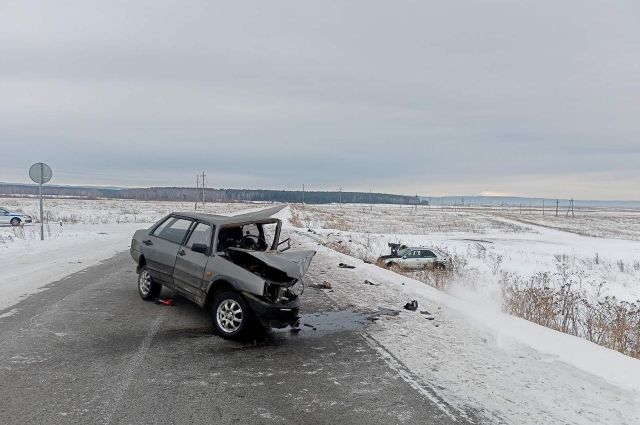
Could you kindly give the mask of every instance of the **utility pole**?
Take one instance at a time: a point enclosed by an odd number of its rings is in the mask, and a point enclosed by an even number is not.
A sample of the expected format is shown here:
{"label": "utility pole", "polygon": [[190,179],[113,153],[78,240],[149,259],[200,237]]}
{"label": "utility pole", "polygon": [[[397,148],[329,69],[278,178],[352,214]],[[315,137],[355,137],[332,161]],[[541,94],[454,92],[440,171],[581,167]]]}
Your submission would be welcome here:
{"label": "utility pole", "polygon": [[305,186],[303,183],[302,192],[302,202],[303,206],[305,202],[304,196],[305,198]]}
{"label": "utility pole", "polygon": [[571,198],[569,206],[566,213],[566,217],[568,217],[569,213],[570,211],[572,215],[572,218],[575,218],[574,211],[574,202],[573,198]]}
{"label": "utility pole", "polygon": [[342,207],[342,190],[343,190],[342,186],[340,186],[339,191],[339,206]]}
{"label": "utility pole", "polygon": [[559,204],[559,200],[557,200],[556,203],[556,211],[555,216],[558,217]]}
{"label": "utility pole", "polygon": [[205,203],[205,173],[203,170],[202,175],[202,204],[204,207]]}
{"label": "utility pole", "polygon": [[197,211],[198,200],[197,197],[198,199],[199,185],[200,177],[197,173],[196,177],[197,181],[196,182],[196,193],[195,200],[194,211]]}

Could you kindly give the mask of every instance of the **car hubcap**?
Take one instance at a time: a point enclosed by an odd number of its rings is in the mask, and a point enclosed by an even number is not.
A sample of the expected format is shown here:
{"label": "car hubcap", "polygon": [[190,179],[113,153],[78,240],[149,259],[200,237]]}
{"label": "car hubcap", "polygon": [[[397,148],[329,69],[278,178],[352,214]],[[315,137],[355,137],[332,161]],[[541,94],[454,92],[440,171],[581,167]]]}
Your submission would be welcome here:
{"label": "car hubcap", "polygon": [[145,296],[149,293],[150,287],[151,282],[149,273],[145,270],[140,274],[139,283],[141,293]]}
{"label": "car hubcap", "polygon": [[222,302],[218,307],[216,316],[219,327],[224,331],[228,333],[232,333],[238,330],[243,320],[243,314],[241,306],[234,300],[229,299]]}

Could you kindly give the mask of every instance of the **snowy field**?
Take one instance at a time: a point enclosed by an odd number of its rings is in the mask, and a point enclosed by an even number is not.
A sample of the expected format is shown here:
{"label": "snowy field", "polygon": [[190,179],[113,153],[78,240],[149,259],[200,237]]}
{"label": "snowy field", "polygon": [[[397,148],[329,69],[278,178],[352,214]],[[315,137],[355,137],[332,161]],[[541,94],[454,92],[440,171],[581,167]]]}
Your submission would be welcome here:
{"label": "snowy field", "polygon": [[[564,267],[581,281],[575,283],[591,294],[597,291],[603,296],[610,295],[633,303],[640,299],[640,241],[631,240],[627,233],[618,238],[590,237],[560,229],[578,227],[572,218],[557,219],[555,228],[536,225],[530,215],[527,222],[504,216],[504,211],[493,214],[489,211],[457,211],[420,208],[416,211],[408,206],[364,206],[344,205],[340,207],[332,206],[292,207],[292,218],[297,227],[314,230],[323,243],[333,247],[340,246],[356,257],[373,263],[380,255],[389,253],[388,242],[399,242],[412,246],[428,246],[438,248],[454,257],[461,268],[460,278],[451,283],[461,287],[475,289],[474,296],[480,294],[499,302],[500,280],[506,272],[527,278],[539,273],[549,272],[554,273]],[[630,232],[640,227],[640,211],[603,214],[599,212],[600,221],[580,217],[584,234],[594,234],[603,228],[618,228],[620,221],[629,222]]]}
{"label": "snowy field", "polygon": [[[489,419],[510,424],[573,423],[640,424],[640,360],[582,339],[504,313],[505,290],[547,275],[550,285],[568,285],[592,303],[610,297],[632,303],[640,297],[640,242],[628,235],[607,230],[607,237],[592,237],[601,229],[619,228],[619,220],[627,222],[631,233],[637,224],[640,214],[626,212],[602,214],[616,223],[581,219],[585,229],[575,231],[578,221],[537,222],[501,212],[414,210],[410,207],[354,205],[294,206],[279,213],[297,247],[318,249],[309,278],[331,280],[334,290],[328,294],[340,308],[371,312],[381,307],[402,310],[399,317],[383,317],[365,331],[370,343],[402,377],[429,398],[442,401],[443,411],[481,408]],[[47,200],[46,241],[39,241],[37,225],[22,228],[0,227],[0,287],[4,295],[0,304],[0,316],[11,314],[19,300],[59,279],[128,249],[133,230],[146,227],[170,211],[193,210],[193,203],[55,199]],[[453,256],[455,268],[445,279],[421,273],[403,275],[367,263],[388,252],[387,242],[437,247]],[[204,211],[230,215],[249,209],[260,209],[264,204],[207,204]],[[36,199],[0,198],[0,205],[37,216]],[[436,320],[428,321],[419,312],[409,313],[400,307],[411,299],[419,300],[421,310],[429,310]],[[337,269],[337,262],[349,262],[357,266],[355,270]],[[366,278],[381,286],[363,285]]]}
{"label": "snowy field", "polygon": [[554,211],[548,211],[543,215],[541,210],[533,210],[530,214],[526,211],[519,215],[515,209],[501,213],[505,216],[523,222],[583,235],[605,238],[633,240],[640,241],[640,212],[636,210],[619,210],[615,211],[598,209],[575,209],[575,217],[567,217],[566,211],[561,211],[557,218]]}

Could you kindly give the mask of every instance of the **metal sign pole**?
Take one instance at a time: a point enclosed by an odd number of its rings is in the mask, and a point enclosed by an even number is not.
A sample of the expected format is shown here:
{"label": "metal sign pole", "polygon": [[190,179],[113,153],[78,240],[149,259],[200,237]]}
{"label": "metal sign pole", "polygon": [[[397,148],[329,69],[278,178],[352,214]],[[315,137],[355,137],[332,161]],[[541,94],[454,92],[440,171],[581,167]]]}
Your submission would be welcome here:
{"label": "metal sign pole", "polygon": [[41,183],[39,186],[39,199],[40,213],[40,217],[41,227],[40,225],[41,240],[44,240],[43,219],[43,186]]}
{"label": "metal sign pole", "polygon": [[33,181],[39,184],[39,195],[40,217],[40,231],[41,241],[45,240],[44,239],[44,224],[43,201],[43,185],[51,180],[52,176],[52,171],[50,167],[46,164],[40,162],[32,165],[29,171],[29,175]]}

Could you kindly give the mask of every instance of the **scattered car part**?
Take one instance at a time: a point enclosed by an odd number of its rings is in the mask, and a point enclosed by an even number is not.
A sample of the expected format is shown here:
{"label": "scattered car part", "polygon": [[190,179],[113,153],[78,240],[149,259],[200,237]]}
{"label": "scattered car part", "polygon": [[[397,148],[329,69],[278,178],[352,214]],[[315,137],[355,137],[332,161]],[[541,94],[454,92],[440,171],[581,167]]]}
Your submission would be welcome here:
{"label": "scattered car part", "polygon": [[409,302],[404,305],[404,308],[411,311],[416,311],[418,308],[418,302],[415,300]]}

